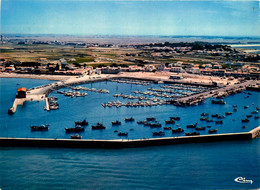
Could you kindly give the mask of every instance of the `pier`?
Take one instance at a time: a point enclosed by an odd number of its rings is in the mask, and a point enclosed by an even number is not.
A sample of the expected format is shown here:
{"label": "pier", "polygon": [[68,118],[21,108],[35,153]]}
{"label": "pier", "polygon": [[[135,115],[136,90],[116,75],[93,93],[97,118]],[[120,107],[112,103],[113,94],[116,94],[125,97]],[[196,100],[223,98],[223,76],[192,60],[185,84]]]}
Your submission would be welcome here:
{"label": "pier", "polygon": [[247,140],[251,140],[255,138],[260,136],[260,126],[248,132],[240,133],[217,134],[213,135],[190,136],[178,137],[156,138],[148,139],[139,139],[133,140],[127,139],[105,140],[95,140],[73,139],[59,139],[53,138],[55,139],[45,138],[18,138],[0,137],[0,146],[3,147],[45,147],[54,148],[58,147],[67,148],[108,148],[106,149],[113,148],[113,149],[120,148],[131,148],[144,147],[155,146],[170,145],[192,143],[202,143],[215,142],[228,141]]}
{"label": "pier", "polygon": [[236,94],[234,93],[240,92],[247,89],[245,88],[249,86],[249,85],[256,84],[256,81],[252,81],[250,80],[245,82],[233,85],[230,85],[226,86],[216,89],[204,92],[189,96],[184,97],[171,101],[170,102],[176,105],[184,106],[195,105],[208,98],[213,97],[223,97],[227,96],[231,94]]}

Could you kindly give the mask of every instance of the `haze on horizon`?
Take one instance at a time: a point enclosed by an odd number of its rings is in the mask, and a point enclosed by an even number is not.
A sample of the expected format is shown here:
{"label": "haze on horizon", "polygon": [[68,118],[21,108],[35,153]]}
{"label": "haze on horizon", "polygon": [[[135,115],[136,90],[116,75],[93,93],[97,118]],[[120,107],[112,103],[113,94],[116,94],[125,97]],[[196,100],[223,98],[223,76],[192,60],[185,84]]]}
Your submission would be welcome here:
{"label": "haze on horizon", "polygon": [[170,36],[172,35],[213,36],[260,36],[260,18],[259,1],[197,1],[193,0],[189,1],[159,1],[155,0],[151,1],[146,0],[140,1],[131,1],[119,0],[115,1],[89,0],[67,0],[63,1],[59,0],[1,0],[1,34],[57,34],[80,35],[160,35]]}

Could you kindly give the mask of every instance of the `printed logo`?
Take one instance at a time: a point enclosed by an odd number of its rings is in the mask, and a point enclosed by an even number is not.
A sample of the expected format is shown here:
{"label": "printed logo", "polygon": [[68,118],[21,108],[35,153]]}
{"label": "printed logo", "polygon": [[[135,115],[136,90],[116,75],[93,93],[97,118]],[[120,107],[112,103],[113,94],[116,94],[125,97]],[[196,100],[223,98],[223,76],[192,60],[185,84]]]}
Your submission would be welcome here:
{"label": "printed logo", "polygon": [[235,182],[240,183],[248,183],[252,184],[253,182],[253,180],[248,180],[244,177],[238,177],[234,179]]}

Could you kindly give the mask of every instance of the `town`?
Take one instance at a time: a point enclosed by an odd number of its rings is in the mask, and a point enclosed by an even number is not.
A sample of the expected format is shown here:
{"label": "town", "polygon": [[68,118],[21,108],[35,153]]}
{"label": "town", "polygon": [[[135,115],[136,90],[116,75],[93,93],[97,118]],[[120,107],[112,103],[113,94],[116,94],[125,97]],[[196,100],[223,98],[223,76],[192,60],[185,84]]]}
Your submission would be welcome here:
{"label": "town", "polygon": [[9,37],[1,36],[1,42],[0,47],[1,51],[0,66],[0,72],[5,73],[28,74],[69,75],[117,74],[120,72],[150,72],[154,73],[159,72],[173,73],[170,78],[177,79],[182,79],[187,74],[227,77],[251,79],[259,79],[260,75],[260,57],[259,52],[233,48],[229,45],[215,42],[212,43],[199,41],[189,42],[170,42],[148,43],[124,44],[125,41],[108,43],[102,43],[102,40],[98,43],[90,42],[80,39],[75,40],[66,38],[60,41],[53,38],[39,38],[39,39],[20,37]]}

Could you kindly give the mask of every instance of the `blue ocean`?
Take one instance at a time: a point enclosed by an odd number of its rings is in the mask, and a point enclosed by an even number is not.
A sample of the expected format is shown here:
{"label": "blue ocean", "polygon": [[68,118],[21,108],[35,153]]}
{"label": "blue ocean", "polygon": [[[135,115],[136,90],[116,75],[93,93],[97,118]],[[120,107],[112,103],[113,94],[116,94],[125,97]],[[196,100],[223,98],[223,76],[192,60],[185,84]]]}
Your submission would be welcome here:
{"label": "blue ocean", "polygon": [[[239,141],[180,145],[144,148],[111,150],[95,149],[59,149],[37,148],[0,148],[0,189],[7,189],[255,189],[260,187],[260,163],[259,138],[251,141]],[[110,101],[128,101],[112,96],[117,93],[131,94],[137,90],[143,91],[150,87],[159,88],[157,84],[147,86],[110,82],[102,82],[85,84],[80,86],[99,89],[108,89],[111,93],[105,94],[90,92],[86,97],[70,98],[53,91],[50,95],[58,98],[59,110],[44,111],[45,102],[27,102],[22,106],[18,107],[17,112],[13,115],[8,115],[7,111],[12,105],[16,92],[19,87],[29,88],[50,83],[54,81],[25,79],[1,79],[0,80],[0,133],[2,137],[30,137],[53,138],[70,138],[70,134],[66,134],[64,128],[74,126],[74,121],[86,119],[89,124],[81,134],[84,139],[119,139],[114,130],[128,132],[128,139],[147,138],[152,138],[152,132],[163,129],[152,129],[133,123],[125,123],[123,118],[132,117],[136,120],[143,120],[147,117],[154,117],[165,126],[164,122],[171,116],[180,116],[181,120],[171,125],[174,129],[178,126],[184,128],[186,132],[192,132],[193,129],[186,129],[186,125],[198,122],[199,127],[210,125],[204,121],[200,121],[201,113],[225,115],[225,112],[233,112],[233,105],[237,105],[237,111],[223,119],[223,125],[210,124],[213,129],[218,127],[218,133],[246,132],[258,126],[260,120],[251,118],[244,129],[241,120],[260,106],[259,93],[247,91],[225,98],[226,105],[212,105],[209,98],[204,104],[192,107],[177,107],[170,105],[165,105],[149,107],[120,107],[104,108],[100,104]],[[30,132],[30,125],[40,125],[45,123],[51,124],[48,132]],[[92,131],[90,127],[100,121],[106,126],[105,130]],[[238,177],[242,177],[253,181],[253,183],[240,183],[233,181]],[[111,125],[111,121],[120,120],[123,125],[116,127]],[[166,131],[165,136],[175,136],[170,131]],[[207,135],[207,130],[199,132]],[[250,107],[244,110],[244,106]]]}

